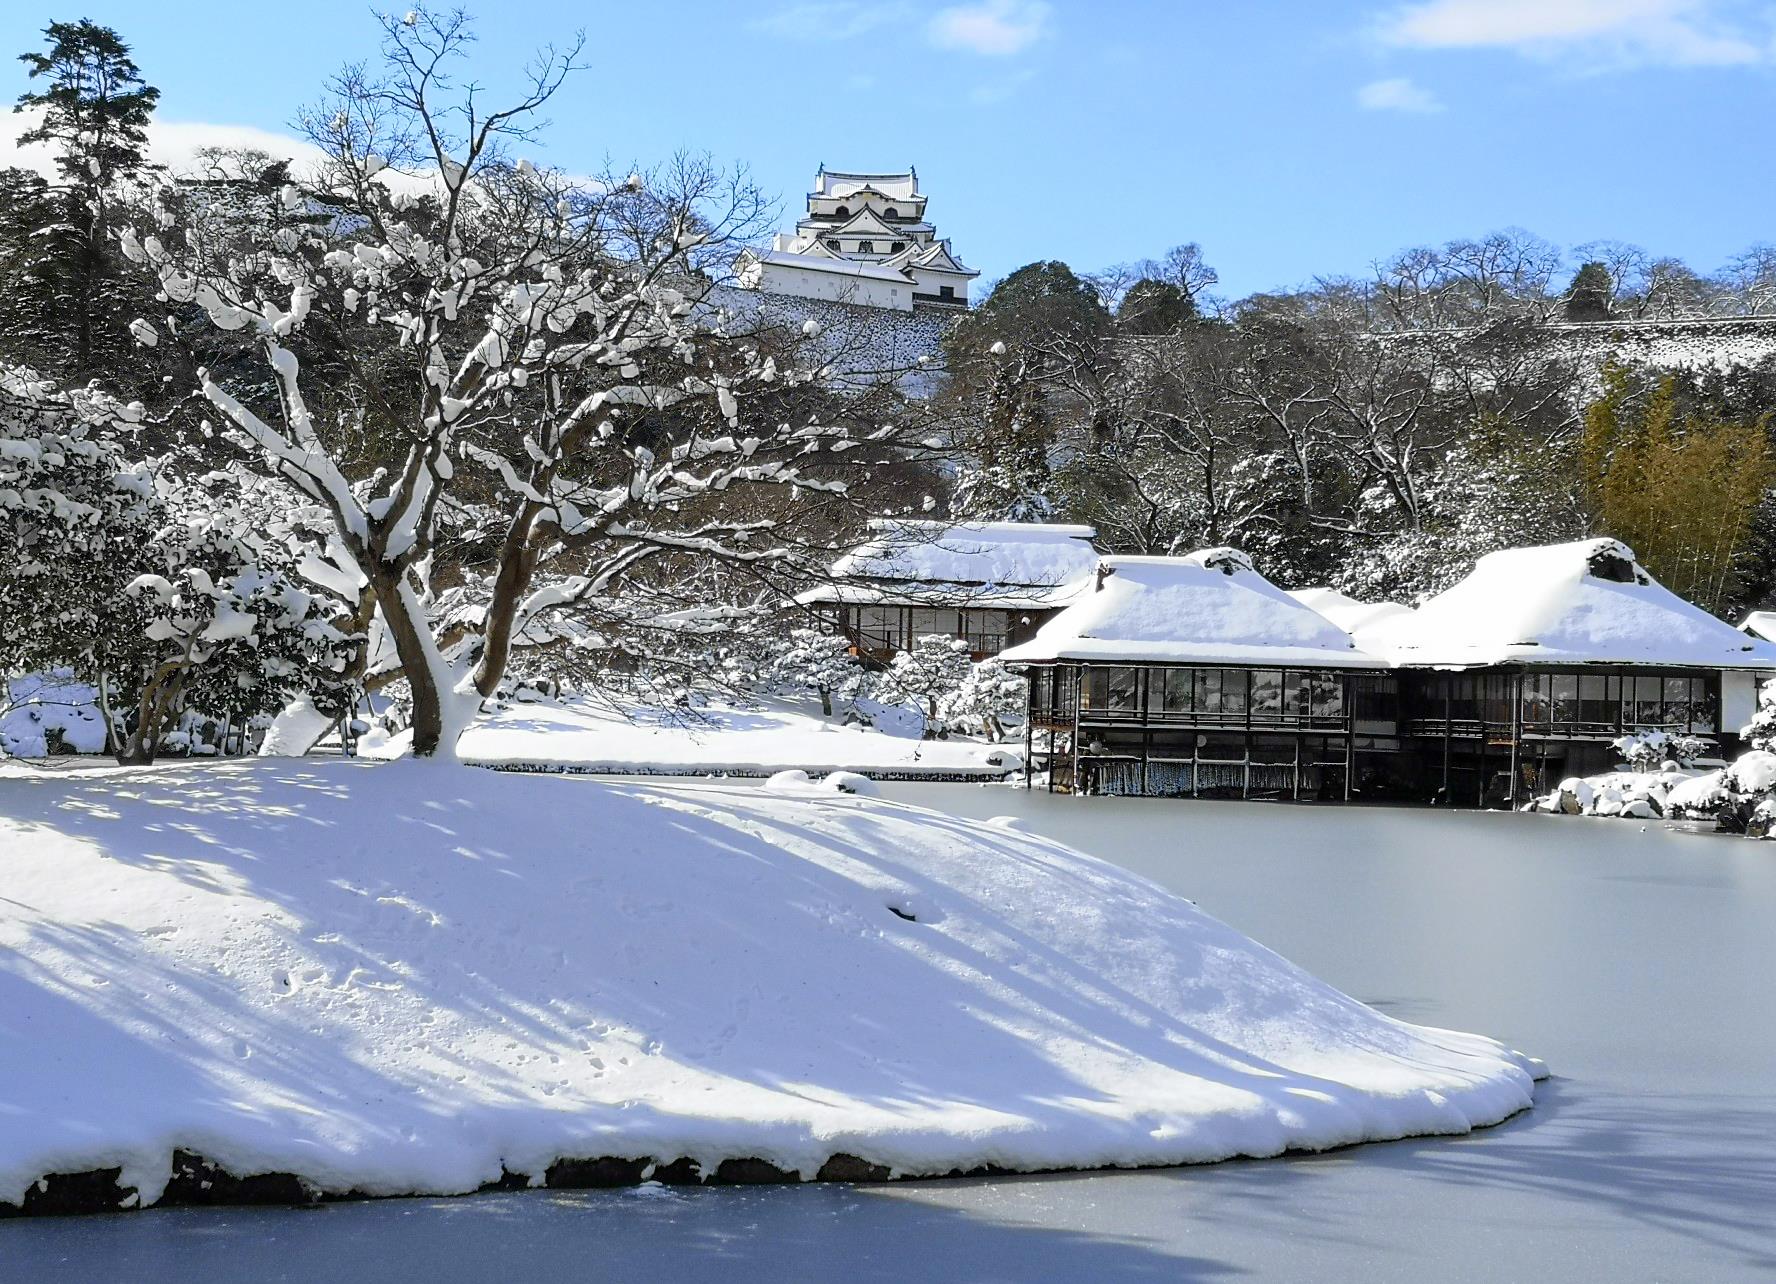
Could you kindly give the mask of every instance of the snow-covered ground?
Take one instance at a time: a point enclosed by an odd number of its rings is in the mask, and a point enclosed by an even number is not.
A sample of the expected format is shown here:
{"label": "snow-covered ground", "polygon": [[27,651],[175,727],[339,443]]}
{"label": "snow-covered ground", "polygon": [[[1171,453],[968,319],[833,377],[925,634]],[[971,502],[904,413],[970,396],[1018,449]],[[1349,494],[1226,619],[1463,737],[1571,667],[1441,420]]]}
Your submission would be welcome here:
{"label": "snow-covered ground", "polygon": [[809,1178],[840,1153],[895,1172],[1179,1163],[1471,1129],[1528,1107],[1537,1064],[1487,1038],[1401,1023],[1337,992],[1150,881],[1004,823],[975,822],[863,796],[734,785],[651,785],[509,775],[424,764],[260,759],[128,769],[0,767],[0,1085],[0,1201],[19,1202],[39,1176],[117,1167],[144,1204],[163,1193],[176,1147],[237,1174],[292,1172],[317,1189],[381,1194],[470,1191],[511,1171],[540,1181],[559,1158],[694,1159],[704,1173],[748,1157]]}
{"label": "snow-covered ground", "polygon": [[[565,769],[593,773],[724,774],[769,775],[789,768],[818,772],[845,770],[869,775],[1001,777],[1022,767],[1022,743],[997,745],[971,739],[921,740],[919,719],[908,711],[874,708],[876,728],[824,718],[813,700],[773,700],[754,707],[703,706],[690,717],[676,711],[639,707],[623,710],[593,702],[514,702],[482,716],[460,741],[460,758],[477,765]],[[391,739],[382,752],[404,752],[406,736]]]}

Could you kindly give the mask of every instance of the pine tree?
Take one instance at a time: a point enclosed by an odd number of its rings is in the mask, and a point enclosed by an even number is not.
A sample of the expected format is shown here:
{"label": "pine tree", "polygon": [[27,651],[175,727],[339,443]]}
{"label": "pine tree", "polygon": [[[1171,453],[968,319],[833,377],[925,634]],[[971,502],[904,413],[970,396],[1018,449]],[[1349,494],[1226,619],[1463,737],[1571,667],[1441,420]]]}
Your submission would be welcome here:
{"label": "pine tree", "polygon": [[1569,288],[1565,308],[1566,320],[1574,322],[1608,321],[1611,316],[1611,304],[1614,288],[1607,266],[1600,261],[1588,261],[1580,267]]}
{"label": "pine tree", "polygon": [[1010,669],[996,657],[990,657],[973,665],[960,684],[940,698],[938,713],[946,724],[975,723],[994,741],[1005,739],[1007,718],[1021,718],[1027,710],[1028,690],[1026,679]]}
{"label": "pine tree", "polygon": [[812,628],[795,628],[770,655],[765,666],[765,676],[773,685],[814,691],[821,700],[823,716],[832,717],[834,696],[848,702],[855,700],[862,689],[865,672],[850,652],[850,644],[844,636]]}
{"label": "pine tree", "polygon": [[968,644],[961,638],[944,634],[928,634],[917,637],[910,648],[897,654],[882,678],[879,694],[888,701],[917,703],[926,715],[926,736],[934,736],[941,727],[940,704],[966,681],[972,669]]}
{"label": "pine tree", "polygon": [[19,55],[33,81],[43,86],[19,97],[15,110],[40,109],[43,117],[20,137],[20,143],[48,143],[56,149],[60,180],[53,192],[60,211],[39,237],[43,276],[53,290],[53,308],[39,320],[46,331],[36,346],[49,350],[64,375],[81,378],[104,373],[112,356],[126,349],[128,320],[123,283],[138,278],[123,270],[113,243],[115,185],[146,168],[146,130],[160,91],[144,83],[127,47],[113,30],[84,19],[77,22],[52,22],[45,30],[47,50]]}
{"label": "pine tree", "polygon": [[1038,362],[1021,357],[1005,361],[995,375],[988,394],[985,421],[971,446],[978,464],[962,472],[957,482],[955,508],[958,517],[989,520],[1042,521],[1052,516],[1052,478],[1048,456],[1052,428]]}

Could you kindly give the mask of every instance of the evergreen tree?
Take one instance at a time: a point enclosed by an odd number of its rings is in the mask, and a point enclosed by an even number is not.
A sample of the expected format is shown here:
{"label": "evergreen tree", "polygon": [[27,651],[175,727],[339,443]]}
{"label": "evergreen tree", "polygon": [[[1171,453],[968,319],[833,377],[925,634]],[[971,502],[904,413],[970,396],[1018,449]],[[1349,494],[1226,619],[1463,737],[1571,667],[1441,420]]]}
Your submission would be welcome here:
{"label": "evergreen tree", "polygon": [[52,294],[52,308],[39,315],[35,347],[53,358],[63,374],[81,378],[103,373],[114,355],[126,349],[129,308],[123,283],[138,278],[122,269],[114,244],[113,196],[116,184],[146,168],[146,130],[160,91],[145,84],[125,45],[113,30],[84,19],[77,22],[52,22],[45,30],[47,50],[19,55],[32,81],[42,85],[20,97],[14,111],[41,110],[42,118],[20,136],[20,143],[47,143],[56,149],[60,181],[53,190],[57,213],[38,235],[39,272]]}
{"label": "evergreen tree", "polygon": [[1601,262],[1593,260],[1585,263],[1580,267],[1569,288],[1565,308],[1566,320],[1575,322],[1608,321],[1611,316],[1611,305],[1614,288],[1608,268]]}
{"label": "evergreen tree", "polygon": [[1002,362],[989,389],[983,424],[969,445],[975,462],[961,471],[957,481],[954,508],[959,517],[985,520],[1044,521],[1052,515],[1052,480],[1048,458],[1051,431],[1045,390],[1035,362],[1021,358]]}
{"label": "evergreen tree", "polygon": [[927,634],[917,637],[909,649],[896,654],[881,680],[877,696],[888,701],[915,704],[926,714],[926,738],[934,737],[941,730],[940,705],[967,681],[973,668],[967,642],[961,638],[945,634]]}
{"label": "evergreen tree", "polygon": [[31,170],[13,168],[0,170],[0,338],[5,341],[7,359],[35,367],[47,365],[51,356],[36,339],[43,322],[55,312],[55,295],[50,265],[41,252],[42,230],[56,225],[59,209],[44,178]]}
{"label": "evergreen tree", "polygon": [[1175,333],[1197,319],[1199,314],[1194,299],[1183,289],[1171,282],[1152,278],[1143,278],[1134,283],[1123,296],[1116,313],[1117,327],[1130,335],[1159,335]]}

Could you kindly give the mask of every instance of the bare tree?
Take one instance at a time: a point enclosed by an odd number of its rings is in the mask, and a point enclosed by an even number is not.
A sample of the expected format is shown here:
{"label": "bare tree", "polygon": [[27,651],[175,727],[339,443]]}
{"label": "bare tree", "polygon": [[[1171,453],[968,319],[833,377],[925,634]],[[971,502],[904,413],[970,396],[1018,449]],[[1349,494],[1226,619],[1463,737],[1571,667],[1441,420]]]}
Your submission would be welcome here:
{"label": "bare tree", "polygon": [[[167,297],[222,330],[253,334],[263,363],[257,377],[205,371],[200,388],[230,439],[325,510],[333,529],[311,572],[360,617],[371,609],[388,645],[372,663],[403,676],[412,692],[414,754],[450,757],[460,732],[507,671],[515,643],[538,616],[638,593],[643,569],[685,559],[764,567],[793,557],[788,534],[824,502],[843,502],[846,475],[886,455],[897,428],[857,407],[832,415],[817,393],[824,370],[799,368],[788,345],[739,321],[719,307],[710,287],[767,207],[747,180],[686,157],[661,170],[582,182],[511,156],[511,146],[534,138],[543,108],[580,63],[581,43],[541,52],[515,102],[490,108],[478,83],[457,78],[473,36],[464,16],[419,10],[385,20],[381,64],[348,67],[303,125],[329,159],[312,193],[285,187],[285,206],[318,200],[336,214],[324,227],[276,228],[249,252],[204,239],[126,235],[124,252],[153,268]],[[365,403],[376,403],[397,437],[388,463],[352,469],[361,419],[324,422],[313,413],[303,354],[315,332],[345,333],[365,323],[380,337],[373,351],[343,353]]]}

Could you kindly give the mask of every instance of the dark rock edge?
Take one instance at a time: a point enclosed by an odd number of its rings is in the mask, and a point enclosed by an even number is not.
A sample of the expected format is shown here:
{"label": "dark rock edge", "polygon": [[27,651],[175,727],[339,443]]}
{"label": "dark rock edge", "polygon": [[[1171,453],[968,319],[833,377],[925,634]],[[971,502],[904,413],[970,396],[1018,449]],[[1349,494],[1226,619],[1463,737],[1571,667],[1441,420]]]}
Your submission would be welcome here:
{"label": "dark rock edge", "polygon": [[[172,1177],[160,1199],[147,1207],[240,1206],[318,1207],[329,1203],[386,1198],[445,1198],[417,1192],[400,1196],[377,1196],[354,1190],[335,1192],[319,1190],[292,1173],[271,1173],[237,1176],[191,1151],[174,1150]],[[756,1157],[727,1158],[707,1175],[689,1156],[662,1163],[653,1159],[606,1156],[588,1159],[557,1159],[544,1173],[543,1189],[588,1189],[634,1187],[647,1180],[674,1186],[803,1184],[801,1175]],[[119,1185],[120,1167],[49,1175],[30,1186],[21,1205],[0,1201],[0,1217],[62,1216],[135,1211],[136,1189]],[[818,1182],[863,1183],[1030,1175],[1065,1172],[1128,1172],[1129,1167],[1026,1169],[989,1165],[892,1177],[889,1168],[841,1151],[827,1158],[811,1180]],[[531,1175],[504,1170],[500,1178],[483,1184],[477,1193],[532,1189]],[[1474,1132],[1508,1122],[1534,1109],[1532,1104]],[[1334,1151],[1387,1142],[1374,1141],[1327,1148]],[[1325,1153],[1293,1148],[1282,1153]],[[1139,1167],[1162,1168],[1198,1165],[1150,1165]]]}

